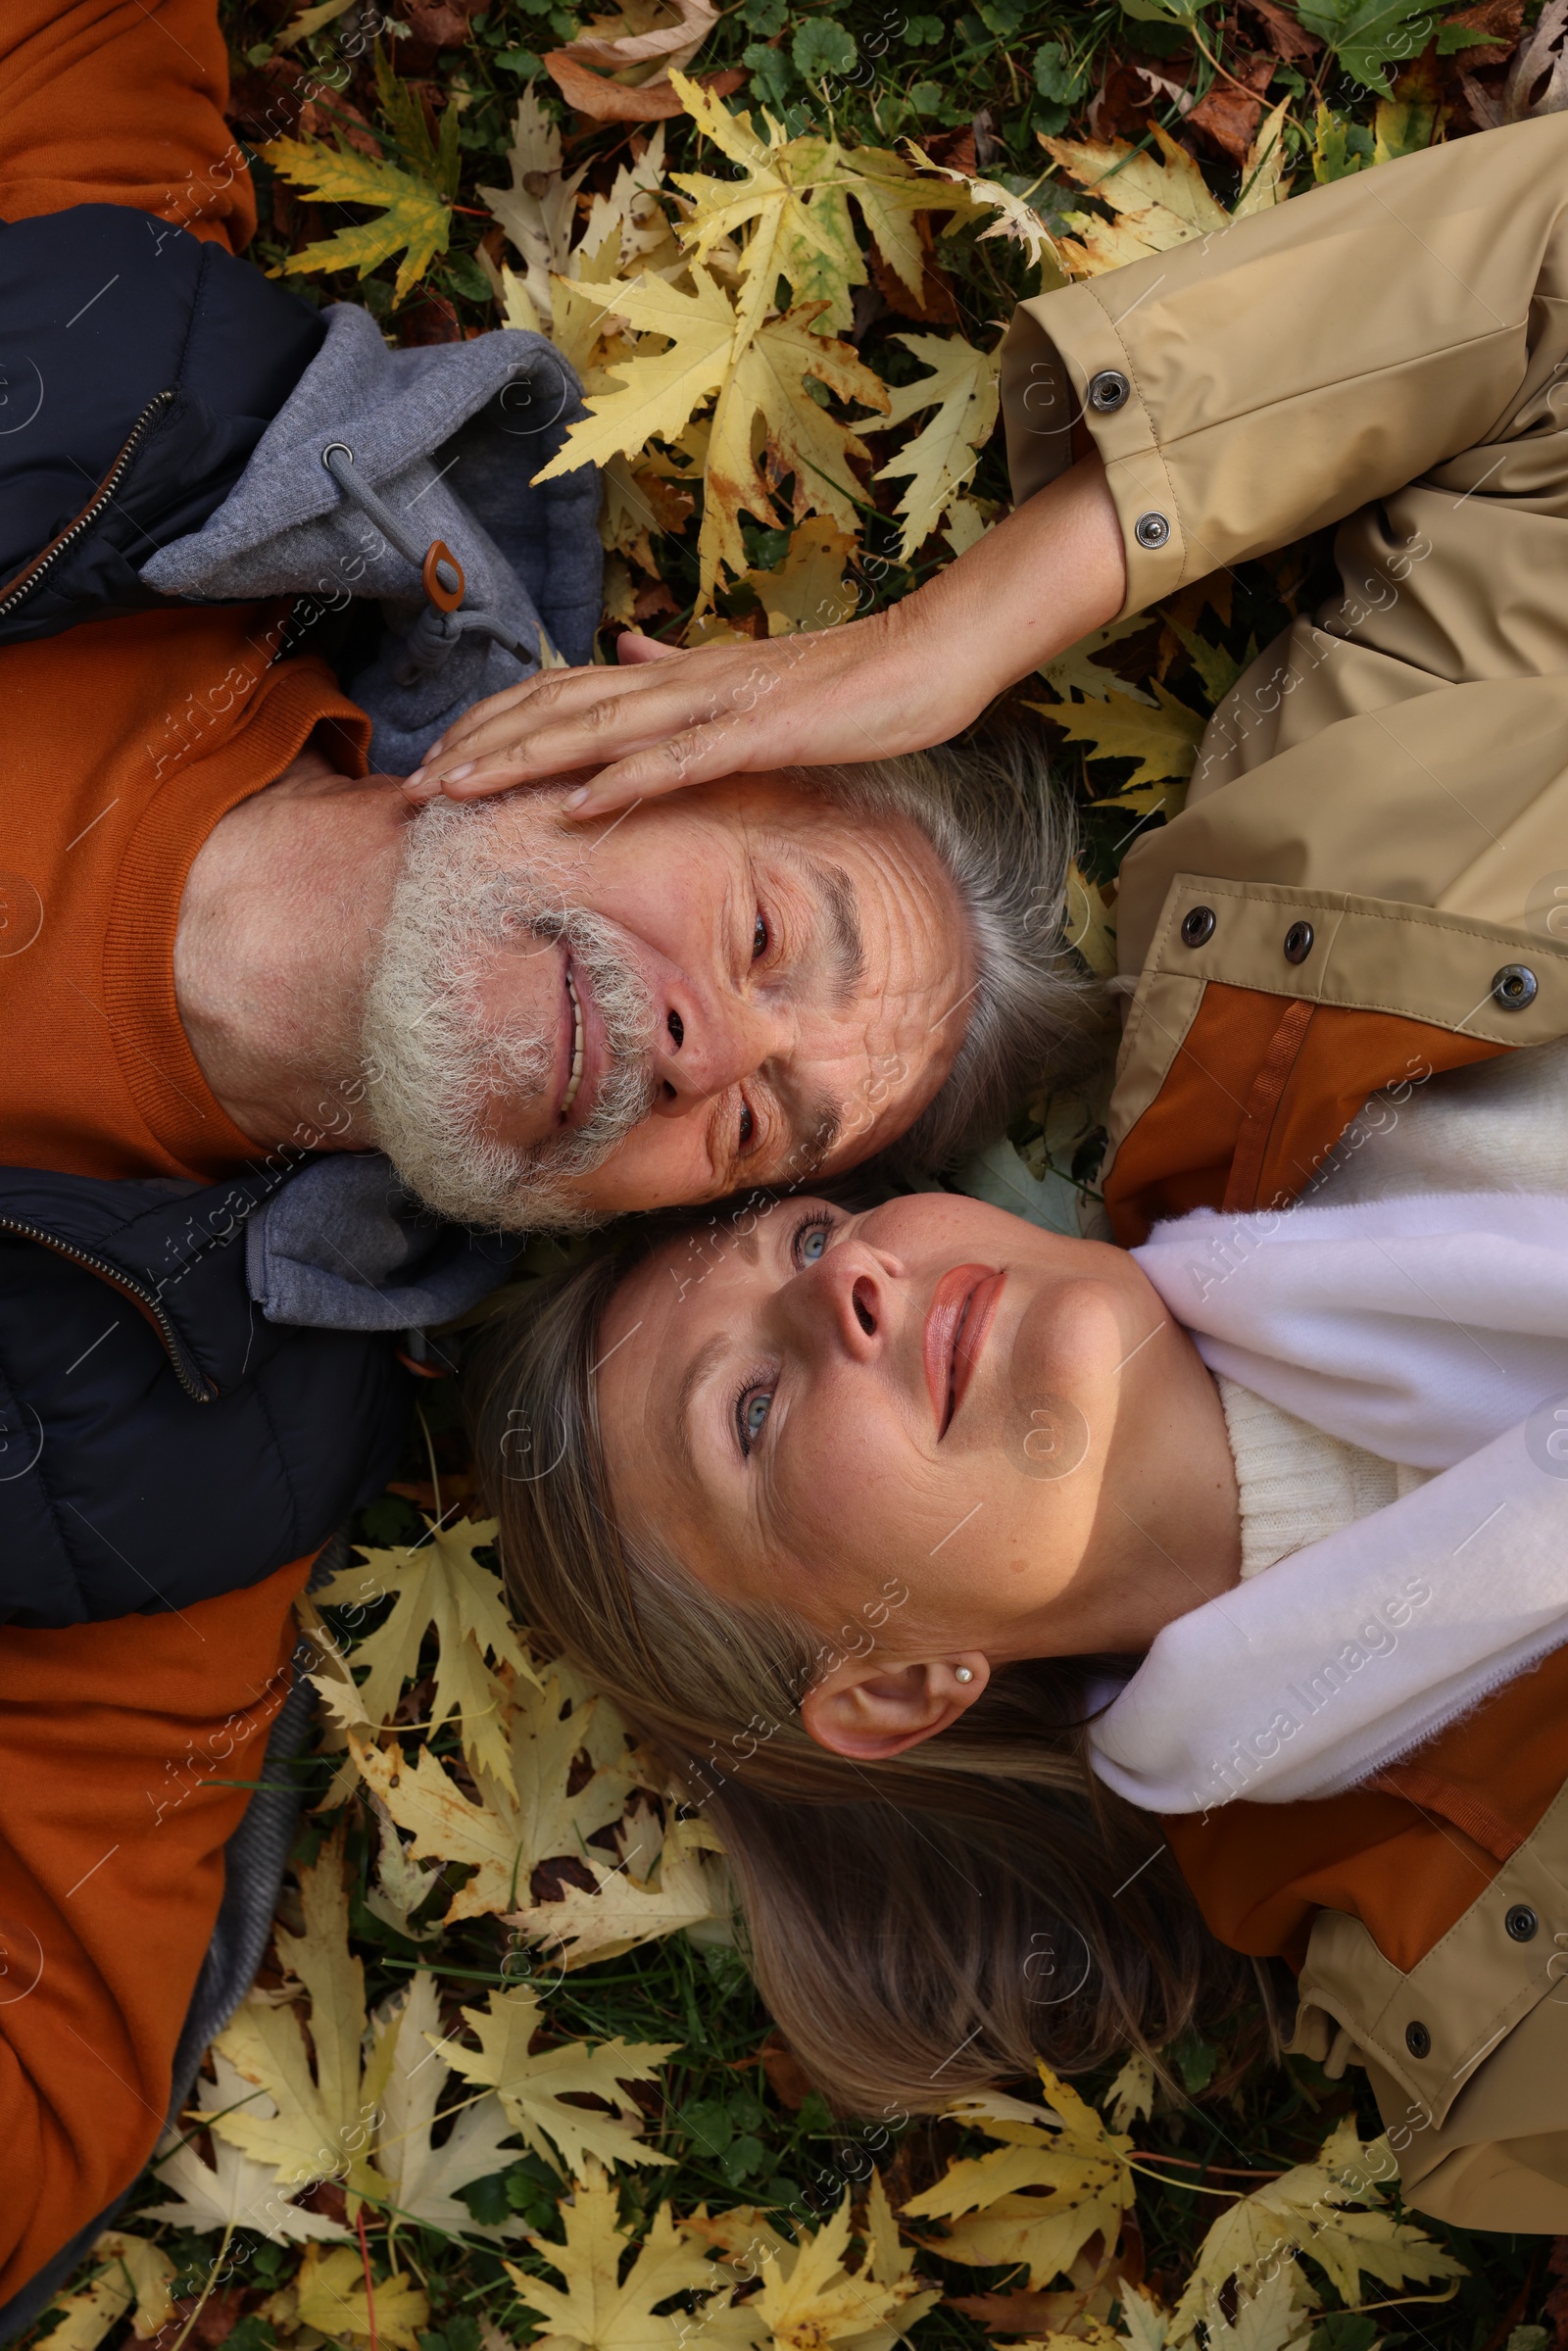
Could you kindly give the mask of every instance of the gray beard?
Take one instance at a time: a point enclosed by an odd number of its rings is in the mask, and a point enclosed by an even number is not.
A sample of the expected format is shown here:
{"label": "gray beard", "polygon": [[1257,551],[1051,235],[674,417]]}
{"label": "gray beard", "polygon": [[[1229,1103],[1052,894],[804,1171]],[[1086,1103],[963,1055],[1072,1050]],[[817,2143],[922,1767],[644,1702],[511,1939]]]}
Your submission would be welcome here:
{"label": "gray beard", "polygon": [[[487,1229],[571,1231],[600,1221],[571,1199],[570,1180],[603,1164],[646,1116],[656,1094],[651,1062],[653,1002],[613,923],[570,902],[567,893],[577,860],[533,855],[524,868],[497,846],[500,810],[487,804],[457,805],[437,799],[414,822],[366,1001],[362,1039],[366,1100],[374,1138],[411,1190],[447,1218]],[[523,1148],[499,1142],[482,1131],[486,1109],[497,1096],[539,1098],[555,1083],[559,1034],[501,1030],[480,1004],[480,986],[503,953],[547,951],[566,943],[602,1017],[607,1058],[596,1102],[583,1124]]]}

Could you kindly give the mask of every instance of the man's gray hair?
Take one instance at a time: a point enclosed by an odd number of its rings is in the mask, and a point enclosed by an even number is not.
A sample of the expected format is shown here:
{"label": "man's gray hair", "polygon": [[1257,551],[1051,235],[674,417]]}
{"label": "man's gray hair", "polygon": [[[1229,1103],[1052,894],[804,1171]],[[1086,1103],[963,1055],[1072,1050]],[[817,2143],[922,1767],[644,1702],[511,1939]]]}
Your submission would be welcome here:
{"label": "man's gray hair", "polygon": [[860,764],[796,771],[796,780],[858,814],[904,816],[924,834],[955,888],[969,928],[977,967],[967,1003],[956,998],[948,1015],[963,1030],[954,1066],[934,1100],[882,1157],[908,1174],[946,1170],[1002,1134],[1023,1103],[1047,1083],[1079,1073],[1090,1056],[1103,1018],[1097,984],[1067,947],[1069,882],[1075,835],[1071,808],[1052,779],[1044,740],[1017,720],[931,750]]}

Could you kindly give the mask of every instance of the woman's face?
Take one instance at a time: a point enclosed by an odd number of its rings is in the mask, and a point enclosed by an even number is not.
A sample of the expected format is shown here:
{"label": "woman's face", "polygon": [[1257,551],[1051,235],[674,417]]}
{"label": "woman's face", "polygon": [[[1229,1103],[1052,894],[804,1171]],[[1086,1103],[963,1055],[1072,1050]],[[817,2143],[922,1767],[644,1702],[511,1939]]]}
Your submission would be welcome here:
{"label": "woman's face", "polygon": [[1054,1236],[967,1198],[936,1193],[900,1199],[860,1215],[813,1200],[783,1200],[728,1229],[699,1229],[662,1247],[616,1291],[599,1336],[598,1400],[616,1516],[631,1534],[652,1534],[710,1590],[740,1601],[784,1604],[829,1640],[876,1621],[883,1653],[922,1654],[935,1643],[982,1649],[988,1659],[1144,1648],[1162,1624],[1236,1581],[1235,1482],[1217,1394],[1191,1345],[1131,1257],[1115,1248]]}

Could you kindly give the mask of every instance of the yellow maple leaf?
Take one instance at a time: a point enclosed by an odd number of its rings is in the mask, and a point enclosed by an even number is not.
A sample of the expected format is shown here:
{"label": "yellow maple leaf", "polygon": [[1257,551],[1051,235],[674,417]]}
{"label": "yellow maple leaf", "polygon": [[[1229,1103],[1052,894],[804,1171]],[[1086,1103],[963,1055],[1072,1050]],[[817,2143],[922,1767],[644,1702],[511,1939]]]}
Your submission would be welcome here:
{"label": "yellow maple leaf", "polygon": [[[478,2225],[457,2192],[475,2180],[502,2172],[518,2159],[518,2149],[502,2145],[515,2134],[512,2120],[494,2094],[462,2103],[448,2117],[437,2112],[453,2071],[439,2047],[440,2003],[433,1976],[421,1968],[407,1986],[382,2003],[370,2019],[372,2045],[365,2076],[365,2095],[374,2106],[376,2163],[390,2186],[394,2216],[441,2229],[499,2239],[521,2232],[525,2223],[514,2217],[495,2225]],[[438,2120],[451,2123],[441,2145],[431,2143]]]}
{"label": "yellow maple leaf", "polygon": [[1089,2239],[1100,2233],[1109,2257],[1135,2197],[1130,2137],[1109,2131],[1099,2115],[1043,2064],[1039,2068],[1047,2102],[1044,2110],[1000,2094],[984,2094],[957,2101],[948,2111],[954,2118],[1003,2142],[983,2155],[952,2162],[943,2178],[905,2206],[906,2217],[945,2219],[952,2228],[940,2244],[943,2259],[975,2266],[1026,2264],[1031,2287],[1042,2288],[1068,2269]]}
{"label": "yellow maple leaf", "polygon": [[390,163],[317,142],[277,138],[258,150],[266,162],[283,177],[318,201],[381,207],[380,220],[352,225],[286,258],[278,273],[283,275],[356,269],[361,280],[396,253],[403,253],[394,289],[394,304],[400,303],[425,272],[435,256],[447,250],[452,220],[451,207],[432,185]]}
{"label": "yellow maple leaf", "polygon": [[[385,1749],[365,1745],[351,1735],[351,1749],[360,1774],[400,1827],[413,1833],[411,1856],[416,1861],[434,1858],[466,1864],[478,1873],[455,1895],[442,1923],[448,1927],[466,1917],[510,1912],[527,1898],[531,1873],[541,1862],[565,1856],[583,1859],[588,1838],[619,1819],[636,1781],[615,1759],[624,1753],[624,1732],[604,1699],[587,1698],[566,1706],[562,1679],[551,1671],[539,1688],[514,1691],[504,1718],[507,1769],[486,1788],[487,1802],[473,1804],[422,1741],[410,1762],[397,1744]],[[580,1788],[567,1793],[574,1759],[585,1750],[596,1768]]]}
{"label": "yellow maple leaf", "polygon": [[705,265],[719,240],[747,231],[738,269],[742,291],[736,314],[741,333],[750,335],[772,307],[777,277],[787,277],[798,301],[822,300],[824,325],[840,332],[850,324],[852,288],[867,281],[866,268],[854,235],[843,185],[843,154],[835,140],[813,133],[790,141],[770,120],[763,137],[755,131],[749,112],[732,115],[719,97],[676,72],[669,77],[687,112],[723,156],[746,174],[740,181],[687,171],[670,175],[692,202],[692,214],[679,229],[682,244],[693,259]]}
{"label": "yellow maple leaf", "polygon": [[[703,2292],[715,2284],[711,2269],[677,2229],[666,2205],[662,2205],[623,2278],[620,2270],[634,2239],[618,2226],[616,2191],[599,2165],[589,2159],[561,2212],[565,2233],[564,2246],[540,2239],[536,2250],[564,2282],[559,2288],[508,2262],[503,2263],[522,2304],[545,2323],[547,2344],[582,2346],[582,2351],[668,2351],[675,2330],[669,2318],[654,2316],[655,2305],[682,2292]],[[733,2288],[725,2285],[702,2306],[698,2326],[716,2351],[753,2339],[755,2323],[736,2312],[741,2327],[726,2327]]]}
{"label": "yellow maple leaf", "polygon": [[1168,249],[1195,236],[1223,229],[1230,218],[1210,193],[1194,159],[1158,125],[1153,132],[1161,157],[1135,149],[1125,141],[1071,141],[1040,134],[1041,142],[1061,170],[1116,216],[1108,222],[1086,213],[1068,215],[1069,223],[1080,233],[1078,241],[1064,240],[1059,249],[1064,264],[1077,275],[1092,275]]}
{"label": "yellow maple leaf", "polygon": [[373,2313],[367,2289],[362,2253],[356,2248],[338,2247],[324,2253],[315,2244],[309,2247],[294,2283],[297,2326],[313,2327],[330,2340],[349,2338],[389,2344],[396,2351],[419,2351],[418,2332],[429,2324],[428,2295],[397,2272],[373,2285]]}
{"label": "yellow maple leaf", "polygon": [[904,521],[900,558],[906,563],[931,533],[972,474],[996,421],[998,406],[998,354],[981,351],[956,334],[951,337],[903,333],[893,337],[933,372],[893,390],[886,420],[866,425],[869,431],[890,430],[934,404],[938,414],[883,465],[874,479],[910,477],[897,509]]}
{"label": "yellow maple leaf", "polygon": [[[530,2044],[546,2019],[538,1995],[523,1986],[502,1992],[490,1991],[487,2009],[466,2008],[461,2013],[480,2042],[478,2051],[428,2032],[425,2036],[452,2068],[467,2080],[495,2090],[514,2130],[536,2152],[577,2174],[591,2158],[608,2165],[669,2165],[674,2159],[641,2142],[642,2113],[624,2085],[651,2081],[679,2044],[628,2043],[616,2037],[592,2048],[582,2040],[565,2041],[531,2054]],[[564,2102],[568,2096],[591,2095],[612,2110],[608,2114]]]}
{"label": "yellow maple leaf", "polygon": [[1128,2131],[1136,2119],[1149,2116],[1152,2111],[1155,2082],[1153,2066],[1147,2055],[1135,2051],[1129,2055],[1106,2092],[1106,2103],[1113,2127],[1119,2131]]}
{"label": "yellow maple leaf", "polygon": [[830,517],[818,516],[807,520],[793,533],[784,562],[770,570],[748,569],[742,580],[754,590],[767,616],[770,636],[825,628],[850,617],[856,607],[856,597],[845,589],[845,574],[857,552],[855,536],[840,529]]}
{"label": "yellow maple leaf", "polygon": [[185,2118],[196,2130],[172,2131],[163,2160],[155,2162],[154,2177],[180,2200],[144,2208],[141,2217],[194,2230],[247,2229],[273,2242],[342,2239],[348,2232],[330,2217],[300,2209],[277,2184],[272,2165],[257,2161],[218,2136],[211,2140],[213,2162],[203,2161],[198,2134],[207,2130],[210,2116],[239,2106],[256,2115],[275,2114],[275,2100],[261,2096],[218,2049],[213,2050],[214,2080],[197,2077],[197,2102]]}
{"label": "yellow maple leaf", "polygon": [[781,2351],[816,2351],[829,2341],[855,2345],[855,2351],[888,2351],[942,2296],[912,2271],[912,2252],[901,2245],[880,2179],[873,2173],[865,2256],[855,2270],[845,2260],[850,2235],[852,2192],[848,2190],[835,2216],[816,2233],[805,2236],[761,2265],[762,2283],[755,2305]]}
{"label": "yellow maple leaf", "polygon": [[1291,185],[1284,172],[1286,157],[1285,124],[1292,101],[1289,93],[1260,122],[1242,169],[1242,189],[1232,216],[1238,220],[1274,207],[1288,197]]}
{"label": "yellow maple leaf", "polygon": [[[508,1922],[530,1940],[547,1945],[565,1972],[621,1953],[647,1941],[729,1918],[731,1903],[727,1880],[701,1863],[690,1832],[693,1824],[674,1824],[649,1859],[648,1879],[640,1881],[631,1874],[636,1866],[628,1841],[628,1860],[617,1870],[587,1859],[598,1885],[593,1892],[574,1885],[566,1886],[558,1900],[525,1907]],[[657,1859],[658,1885],[652,1883]]]}
{"label": "yellow maple leaf", "polygon": [[1274,2271],[1302,2252],[1324,2270],[1347,2306],[1360,2300],[1359,2278],[1365,2273],[1389,2289],[1465,2276],[1464,2264],[1414,2226],[1397,2223],[1383,2209],[1383,2184],[1396,2179],[1397,2166],[1385,2138],[1363,2144],[1348,2117],[1327,2139],[1316,2164],[1298,2166],[1242,2198],[1218,2217],[1203,2240],[1190,2279],[1171,2317],[1172,2337],[1186,2340],[1200,2321],[1212,2325],[1221,2292],[1231,2280],[1241,2302],[1255,2296]]}
{"label": "yellow maple leaf", "polygon": [[820,306],[806,306],[747,330],[729,295],[694,261],[690,292],[653,278],[583,293],[623,315],[636,331],[665,337],[668,348],[614,363],[615,388],[587,398],[588,416],[570,427],[563,450],[534,479],[541,483],[583,465],[641,450],[651,438],[674,440],[702,403],[716,395],[707,452],[704,517],[700,537],[699,610],[710,601],[721,563],[737,576],[749,566],[739,516],[744,509],[765,524],[777,521],[773,496],[754,458],[754,424],[760,417],[774,479],[793,474],[792,507],[797,522],[810,513],[828,514],[847,533],[856,530],[860,491],[849,464],[869,454],[856,431],[827,414],[807,386],[814,379],[842,399],[886,413],[890,395],[851,347],[812,332]]}
{"label": "yellow maple leaf", "polygon": [[1139,613],[1113,622],[1094,631],[1061,654],[1040,665],[1039,672],[1065,701],[1075,689],[1086,697],[1103,701],[1113,688],[1150,708],[1156,708],[1153,695],[1139,686],[1118,678],[1100,663],[1099,656],[1114,644],[1149,626],[1148,614]]}
{"label": "yellow maple leaf", "polygon": [[296,2188],[325,2178],[338,2178],[352,2195],[385,2201],[388,2184],[369,2160],[374,2098],[367,2100],[362,2085],[361,2046],[367,2024],[363,1963],[348,1950],[349,1907],[343,1872],[343,1832],[340,1828],[323,1847],[317,1864],[299,1873],[303,1934],[276,1927],[277,1956],[309,1997],[310,2041],[308,2046],[297,2003],[278,2004],[253,1989],[214,2044],[242,2078],[266,2094],[211,2116],[213,2132],[270,2170],[278,2183]]}
{"label": "yellow maple leaf", "polygon": [[[491,1658],[537,1684],[532,1662],[509,1620],[499,1575],[474,1556],[495,1538],[495,1522],[461,1519],[448,1528],[429,1523],[418,1543],[396,1549],[368,1549],[363,1562],[346,1567],[311,1595],[317,1605],[363,1613],[390,1596],[396,1602],[382,1623],[360,1640],[350,1658],[351,1669],[368,1668],[356,1690],[361,1720],[373,1731],[392,1719],[406,1685],[417,1677],[424,1637],[433,1630],[440,1644],[429,1716],[432,1730],[455,1715],[469,1768],[503,1784],[510,1773],[502,1710],[507,1686],[485,1663]],[[333,1692],[341,1707],[345,1693]]]}
{"label": "yellow maple leaf", "polygon": [[98,2237],[92,2249],[92,2269],[85,2283],[51,2303],[45,2317],[59,2317],[47,2339],[68,2351],[93,2351],[113,2327],[133,2312],[133,2335],[143,2341],[158,2333],[174,2314],[170,2288],[175,2274],[175,2262],[162,2247],[126,2231],[113,2229]]}
{"label": "yellow maple leaf", "polygon": [[1068,740],[1087,744],[1089,759],[1135,758],[1139,763],[1114,796],[1117,802],[1131,802],[1133,794],[1166,779],[1185,779],[1192,771],[1205,721],[1155,682],[1158,709],[1151,710],[1121,692],[1109,691],[1103,701],[1025,705],[1063,726]]}

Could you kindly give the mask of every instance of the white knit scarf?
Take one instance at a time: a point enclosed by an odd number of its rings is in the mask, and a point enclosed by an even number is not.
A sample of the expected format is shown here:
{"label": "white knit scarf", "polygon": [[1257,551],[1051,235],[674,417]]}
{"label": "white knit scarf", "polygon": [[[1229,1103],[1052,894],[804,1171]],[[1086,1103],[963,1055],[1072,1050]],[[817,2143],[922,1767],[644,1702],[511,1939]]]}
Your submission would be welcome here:
{"label": "white knit scarf", "polygon": [[1168,1626],[1092,1731],[1093,1764],[1108,1785],[1135,1803],[1162,1813],[1203,1812],[1239,1796],[1275,1803],[1330,1794],[1372,1776],[1568,1640],[1568,1196],[1451,1192],[1236,1217],[1205,1210],[1159,1227],[1135,1256],[1212,1370],[1332,1436],[1390,1461],[1439,1473],[1387,1506],[1288,1556]]}

